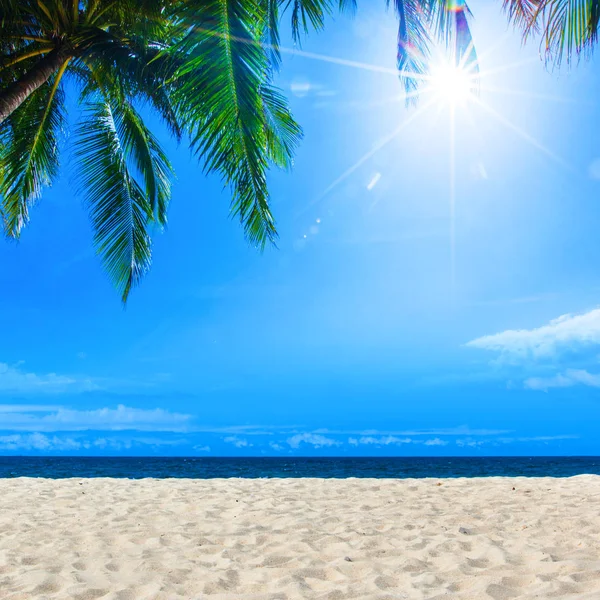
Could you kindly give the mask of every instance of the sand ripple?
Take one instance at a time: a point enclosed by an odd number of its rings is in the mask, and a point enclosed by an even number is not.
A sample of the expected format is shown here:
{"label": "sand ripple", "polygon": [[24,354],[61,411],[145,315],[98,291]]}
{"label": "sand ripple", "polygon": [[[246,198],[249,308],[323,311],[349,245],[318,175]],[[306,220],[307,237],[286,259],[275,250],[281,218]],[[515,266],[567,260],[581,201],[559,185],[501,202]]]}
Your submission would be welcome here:
{"label": "sand ripple", "polygon": [[50,480],[25,478],[0,481],[0,599],[57,599],[90,600],[100,598],[117,600],[195,598],[284,600],[298,598],[341,600],[349,598],[444,600],[449,597],[464,600],[563,599],[596,600],[600,599],[600,477],[584,476],[565,479],[500,478],[443,480],[295,479],[271,480],[142,480],[90,479]]}

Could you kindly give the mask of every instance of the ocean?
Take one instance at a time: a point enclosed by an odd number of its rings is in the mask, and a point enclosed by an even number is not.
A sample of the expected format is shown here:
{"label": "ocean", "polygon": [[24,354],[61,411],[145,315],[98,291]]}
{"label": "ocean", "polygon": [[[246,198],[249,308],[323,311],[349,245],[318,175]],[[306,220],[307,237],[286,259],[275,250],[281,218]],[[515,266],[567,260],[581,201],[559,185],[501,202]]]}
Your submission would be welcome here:
{"label": "ocean", "polygon": [[582,474],[600,474],[600,457],[365,457],[355,458],[349,457],[241,458],[193,457],[33,457],[0,456],[0,478],[28,477],[63,478],[77,477],[152,478],[282,478],[312,477],[321,478],[414,478],[485,477],[494,476],[567,477]]}

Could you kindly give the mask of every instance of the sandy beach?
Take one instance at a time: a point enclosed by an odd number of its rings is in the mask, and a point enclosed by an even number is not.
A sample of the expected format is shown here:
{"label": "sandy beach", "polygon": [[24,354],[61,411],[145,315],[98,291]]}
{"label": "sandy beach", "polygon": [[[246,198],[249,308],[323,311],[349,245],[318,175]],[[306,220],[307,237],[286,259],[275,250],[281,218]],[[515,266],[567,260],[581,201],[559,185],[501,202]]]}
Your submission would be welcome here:
{"label": "sandy beach", "polygon": [[236,598],[271,599],[313,598],[434,599],[448,598],[501,600],[539,598],[600,599],[600,476],[580,476],[566,479],[524,478],[385,480],[262,479],[164,480],[78,479],[56,480],[20,478],[0,480],[0,598],[13,600],[37,598],[108,599]]}

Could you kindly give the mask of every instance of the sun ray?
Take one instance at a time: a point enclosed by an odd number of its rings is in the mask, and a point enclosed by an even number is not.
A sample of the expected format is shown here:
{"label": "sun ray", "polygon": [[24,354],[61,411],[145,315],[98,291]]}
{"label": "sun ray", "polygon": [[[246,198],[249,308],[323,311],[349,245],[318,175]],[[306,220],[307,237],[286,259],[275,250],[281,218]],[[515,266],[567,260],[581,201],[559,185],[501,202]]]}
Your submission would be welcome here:
{"label": "sun ray", "polygon": [[530,57],[530,58],[520,61],[504,65],[484,71],[480,71],[479,76],[481,78],[487,77],[491,75],[495,75],[509,70],[518,68],[539,61],[539,57]]}
{"label": "sun ray", "polygon": [[456,201],[455,178],[455,164],[456,158],[455,154],[456,140],[455,105],[450,105],[450,141],[449,164],[450,179],[449,184],[450,232],[450,248],[451,292],[452,298],[454,297],[455,287],[455,273],[456,269],[455,250],[455,209]]}
{"label": "sun ray", "polygon": [[511,34],[509,30],[500,37],[498,39],[494,44],[481,53],[478,53],[478,58],[477,62],[480,64],[485,61],[485,59],[492,55],[505,41],[509,39]]}
{"label": "sun ray", "polygon": [[499,122],[519,135],[523,139],[553,160],[555,162],[570,171],[574,171],[573,167],[562,158],[555,154],[534,138],[519,127],[511,122],[486,103],[476,98],[473,100],[482,108],[491,115],[495,117]]}
{"label": "sun ray", "polygon": [[[301,57],[348,67],[375,72],[393,75],[396,77],[404,77],[416,80],[425,80],[426,76],[408,71],[401,71],[395,68],[390,68],[336,57],[300,50],[295,48],[279,47],[280,52]],[[262,44],[268,48],[269,45]]]}
{"label": "sun ray", "polygon": [[406,96],[404,93],[400,93],[377,101],[363,102],[355,101],[345,102],[332,100],[331,105],[338,109],[369,110],[392,104],[398,104],[404,101]]}
{"label": "sun ray", "polygon": [[568,98],[530,92],[526,90],[516,90],[486,85],[482,85],[481,89],[492,93],[496,93],[526,97],[532,99],[536,99],[547,100],[551,102],[570,104],[575,104],[589,106],[593,106],[595,102],[578,100],[572,98]]}
{"label": "sun ray", "polygon": [[467,73],[476,68],[478,69],[479,60],[472,60],[467,67],[467,62],[472,55],[475,47],[472,40],[467,47],[456,67],[458,70],[463,71]]}
{"label": "sun ray", "polygon": [[345,180],[361,166],[379,151],[392,141],[404,129],[435,102],[435,97],[415,111],[407,118],[390,134],[384,137],[377,142],[373,148],[366,153],[360,158],[350,167],[330,184],[322,193],[310,202],[297,213],[296,217],[300,216],[322,200],[341,183]]}
{"label": "sun ray", "polygon": [[259,46],[265,49],[277,50],[283,54],[287,54],[348,67],[374,72],[388,74],[397,77],[403,77],[416,80],[422,80],[426,78],[421,74],[408,71],[401,71],[396,68],[392,68],[321,54],[283,46],[275,45],[252,39],[236,36],[232,36],[228,34],[197,26],[195,30],[214,37],[226,38],[239,43]]}

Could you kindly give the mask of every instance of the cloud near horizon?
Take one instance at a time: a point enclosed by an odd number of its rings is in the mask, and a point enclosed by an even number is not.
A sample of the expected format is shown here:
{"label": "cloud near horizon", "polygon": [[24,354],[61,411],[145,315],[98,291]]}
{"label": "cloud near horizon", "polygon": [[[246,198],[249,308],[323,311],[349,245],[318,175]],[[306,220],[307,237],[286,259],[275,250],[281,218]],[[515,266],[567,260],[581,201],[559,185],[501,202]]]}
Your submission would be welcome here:
{"label": "cloud near horizon", "polygon": [[363,436],[359,438],[352,437],[348,438],[348,444],[355,447],[361,445],[389,446],[391,445],[422,444],[428,446],[443,446],[448,444],[448,441],[437,438],[423,440],[406,437],[401,438],[391,435],[378,437],[370,436]]}
{"label": "cloud near horizon", "polygon": [[105,407],[91,410],[77,410],[59,406],[19,405],[0,405],[0,430],[11,431],[42,432],[95,430],[96,431],[122,431],[126,430],[168,432],[180,432],[189,430],[192,415],[171,412],[162,408],[148,409],[141,409],[129,407],[121,404],[114,408]]}
{"label": "cloud near horizon", "polygon": [[113,452],[127,451],[137,447],[150,447],[157,448],[167,446],[176,446],[184,444],[186,440],[170,440],[158,438],[138,437],[128,438],[101,437],[94,439],[85,439],[55,435],[47,435],[37,432],[29,434],[13,434],[0,436],[0,451],[7,451],[11,452],[20,451],[53,452],[109,451]]}
{"label": "cloud near horizon", "polygon": [[531,377],[525,380],[524,385],[525,388],[535,390],[547,391],[551,388],[562,388],[571,387],[577,385],[584,385],[592,387],[600,387],[600,374],[593,374],[584,369],[567,369],[566,371],[550,377]]}
{"label": "cloud near horizon", "polygon": [[234,445],[237,448],[241,448],[250,447],[254,445],[246,440],[247,439],[240,438],[236,436],[228,436],[222,439],[226,443]]}
{"label": "cloud near horizon", "polygon": [[286,440],[288,444],[291,448],[298,449],[302,443],[303,444],[311,445],[316,448],[338,446],[342,445],[341,441],[332,439],[320,434],[310,433],[303,433],[292,436]]}
{"label": "cloud near horizon", "polygon": [[404,437],[419,436],[462,436],[466,435],[481,436],[493,436],[502,434],[511,433],[511,430],[501,429],[489,429],[477,428],[473,429],[466,425],[462,425],[456,427],[423,429],[393,430],[361,429],[363,430],[343,429],[338,430],[326,429],[318,429],[311,432],[313,433],[331,435],[347,435],[370,436],[389,436],[393,437],[400,436]]}
{"label": "cloud near horizon", "polygon": [[496,364],[509,369],[519,367],[527,369],[526,373],[521,372],[516,377],[521,380],[522,386],[526,389],[546,392],[553,388],[565,388],[577,385],[600,387],[600,374],[591,373],[583,367],[589,363],[598,364],[598,347],[600,343],[600,309],[595,309],[581,314],[565,314],[538,328],[518,330],[510,330],[477,338],[468,342],[466,346],[495,352],[499,355]]}
{"label": "cloud near horizon", "polygon": [[4,363],[0,363],[0,393],[39,394],[77,393],[98,390],[99,386],[88,377],[59,375],[55,373],[39,374],[22,370],[22,363],[11,365]]}
{"label": "cloud near horizon", "polygon": [[497,352],[503,357],[522,360],[527,359],[539,360],[551,358],[562,352],[576,350],[595,345],[600,345],[600,308],[578,315],[566,314],[552,320],[548,324],[532,329],[510,330],[490,335],[483,336],[467,342],[466,346]]}

